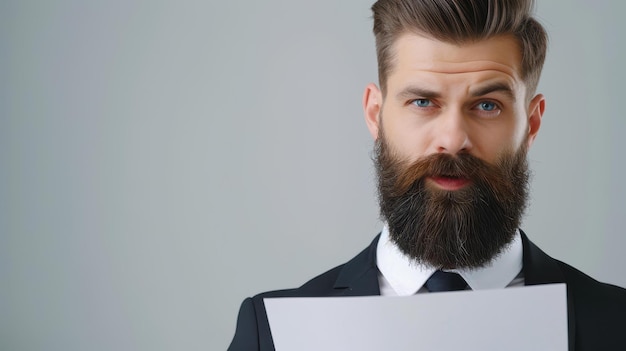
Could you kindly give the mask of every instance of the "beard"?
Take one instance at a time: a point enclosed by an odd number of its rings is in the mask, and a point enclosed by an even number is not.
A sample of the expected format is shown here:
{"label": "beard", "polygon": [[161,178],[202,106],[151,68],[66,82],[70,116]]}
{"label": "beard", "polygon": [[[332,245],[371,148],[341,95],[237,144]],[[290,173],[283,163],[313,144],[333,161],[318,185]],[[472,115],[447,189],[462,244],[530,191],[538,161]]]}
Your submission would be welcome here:
{"label": "beard", "polygon": [[[387,222],[391,239],[401,251],[420,264],[428,264],[438,269],[477,268],[487,265],[511,243],[519,226],[527,204],[529,177],[525,142],[517,151],[503,153],[493,165],[467,153],[454,155],[442,153],[421,158],[412,163],[403,161],[391,151],[382,132],[375,145],[375,162],[378,178],[379,201],[382,219]],[[429,182],[428,178],[437,176],[465,179],[471,181],[460,189],[452,191],[440,189]]]}

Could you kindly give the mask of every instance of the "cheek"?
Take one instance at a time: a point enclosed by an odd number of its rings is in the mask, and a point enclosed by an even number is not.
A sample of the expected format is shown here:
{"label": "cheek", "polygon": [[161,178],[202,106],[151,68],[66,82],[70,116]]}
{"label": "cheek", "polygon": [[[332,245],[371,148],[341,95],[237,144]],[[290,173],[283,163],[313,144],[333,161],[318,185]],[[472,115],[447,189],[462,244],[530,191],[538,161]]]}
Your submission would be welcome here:
{"label": "cheek", "polygon": [[497,120],[484,121],[482,120],[470,120],[466,131],[470,146],[470,154],[490,163],[494,161],[501,152],[507,149],[511,149],[514,143],[514,138],[515,130],[513,121]]}
{"label": "cheek", "polygon": [[491,163],[495,162],[499,158],[502,153],[517,151],[525,139],[526,132],[521,125],[511,124],[488,133],[484,133],[475,146],[477,146],[478,152],[485,156],[476,155]]}
{"label": "cheek", "polygon": [[385,128],[385,139],[390,149],[402,159],[412,162],[424,156],[425,156],[426,147],[428,140],[427,133],[424,133],[418,128],[411,129],[407,128],[395,128],[390,132]]}

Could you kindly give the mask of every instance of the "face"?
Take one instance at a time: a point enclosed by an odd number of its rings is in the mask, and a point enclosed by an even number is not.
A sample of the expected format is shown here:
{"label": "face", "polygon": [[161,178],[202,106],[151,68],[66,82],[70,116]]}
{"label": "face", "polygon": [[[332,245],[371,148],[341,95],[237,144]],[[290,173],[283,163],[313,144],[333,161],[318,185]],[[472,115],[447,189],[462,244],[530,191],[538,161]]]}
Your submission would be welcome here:
{"label": "face", "polygon": [[387,95],[383,96],[373,85],[367,87],[364,102],[368,126],[376,140],[376,163],[382,217],[387,221],[392,239],[402,251],[419,262],[442,268],[479,267],[491,261],[514,237],[526,205],[527,181],[526,151],[534,139],[539,126],[544,104],[542,95],[529,100],[525,96],[525,85],[518,75],[520,59],[516,43],[513,38],[501,37],[463,46],[456,46],[413,35],[406,35],[398,39],[396,50],[396,63],[389,75]]}
{"label": "face", "polygon": [[[398,38],[395,44],[395,61],[389,73],[385,95],[373,84],[367,86],[364,97],[364,106],[368,128],[375,139],[380,138],[383,125],[386,139],[394,153],[409,163],[429,155],[440,153],[453,154],[468,153],[492,164],[504,153],[518,150],[523,142],[530,146],[539,128],[544,106],[544,98],[540,94],[530,99],[526,95],[526,86],[520,76],[521,54],[518,44],[513,37],[503,36],[461,45],[450,44],[414,34],[404,34]],[[429,184],[453,191],[466,185],[462,180],[440,179],[430,179]]]}

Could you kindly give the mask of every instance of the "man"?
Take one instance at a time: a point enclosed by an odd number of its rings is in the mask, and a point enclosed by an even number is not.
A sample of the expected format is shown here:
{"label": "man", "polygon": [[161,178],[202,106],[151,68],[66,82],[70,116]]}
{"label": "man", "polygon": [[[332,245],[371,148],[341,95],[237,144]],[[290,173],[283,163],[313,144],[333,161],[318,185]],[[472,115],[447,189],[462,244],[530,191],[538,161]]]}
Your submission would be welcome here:
{"label": "man", "polygon": [[386,226],[369,247],[350,261],[311,280],[299,288],[264,293],[245,300],[240,308],[237,330],[229,350],[274,350],[263,301],[264,297],[392,295],[407,295],[457,289],[497,289],[516,286],[556,283],[567,283],[569,350],[615,350],[626,348],[626,290],[596,281],[573,268],[548,256],[532,243],[519,228],[528,195],[528,170],[526,155],[539,130],[545,106],[544,96],[535,93],[545,57],[547,38],[543,27],[531,17],[532,0],[379,0],[372,6],[377,50],[380,88],[373,84],[366,86],[363,102],[367,126],[375,142],[380,208]]}

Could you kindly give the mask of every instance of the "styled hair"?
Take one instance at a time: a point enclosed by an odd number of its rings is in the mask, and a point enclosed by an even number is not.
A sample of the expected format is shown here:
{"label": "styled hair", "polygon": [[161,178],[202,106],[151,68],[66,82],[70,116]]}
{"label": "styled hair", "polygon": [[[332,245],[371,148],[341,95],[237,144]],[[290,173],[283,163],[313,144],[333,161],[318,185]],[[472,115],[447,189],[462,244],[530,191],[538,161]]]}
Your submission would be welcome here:
{"label": "styled hair", "polygon": [[528,88],[527,97],[532,97],[536,90],[546,54],[548,40],[546,31],[540,23],[532,17],[534,0],[379,0],[372,6],[373,16],[373,30],[376,42],[379,81],[382,92],[386,92],[387,77],[394,64],[394,44],[400,35],[407,33],[414,33],[449,43],[460,44],[482,40],[501,35],[513,35],[518,41],[522,56],[521,69],[520,73]]}

